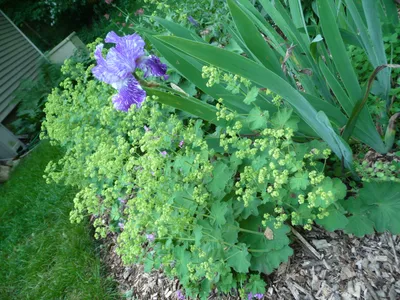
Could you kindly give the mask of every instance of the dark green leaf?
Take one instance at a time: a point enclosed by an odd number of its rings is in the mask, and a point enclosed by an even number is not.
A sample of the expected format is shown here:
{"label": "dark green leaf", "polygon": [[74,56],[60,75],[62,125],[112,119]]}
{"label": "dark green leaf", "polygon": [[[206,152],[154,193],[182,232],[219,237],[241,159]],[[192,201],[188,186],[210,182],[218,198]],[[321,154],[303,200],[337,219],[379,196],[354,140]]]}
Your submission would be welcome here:
{"label": "dark green leaf", "polygon": [[227,262],[229,266],[233,268],[236,272],[243,273],[247,273],[250,266],[250,260],[251,256],[248,251],[245,244],[238,244],[237,247],[232,247],[227,253]]}
{"label": "dark green leaf", "polygon": [[211,207],[211,217],[213,218],[211,222],[216,224],[219,226],[221,226],[225,224],[226,223],[225,214],[226,214],[228,210],[228,206],[226,202],[214,202]]}
{"label": "dark green leaf", "polygon": [[330,231],[334,231],[340,229],[344,229],[347,225],[349,222],[345,215],[344,214],[343,210],[344,209],[340,210],[334,206],[336,205],[331,205],[326,211],[330,214],[322,219],[317,219],[316,222],[319,225],[323,226],[326,230]]}
{"label": "dark green leaf", "polygon": [[278,250],[273,250],[260,256],[252,256],[251,261],[251,265],[250,270],[257,271],[263,273],[268,274],[272,273],[282,262],[287,262],[289,257],[293,254],[293,250],[290,246],[285,246]]}

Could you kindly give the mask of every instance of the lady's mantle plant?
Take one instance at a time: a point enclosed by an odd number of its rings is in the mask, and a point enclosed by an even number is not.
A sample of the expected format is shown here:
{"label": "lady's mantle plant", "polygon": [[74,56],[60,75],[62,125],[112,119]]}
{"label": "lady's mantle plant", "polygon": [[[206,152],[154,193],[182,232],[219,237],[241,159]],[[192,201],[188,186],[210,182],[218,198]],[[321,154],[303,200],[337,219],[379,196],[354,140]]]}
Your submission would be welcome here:
{"label": "lady's mantle plant", "polygon": [[[63,71],[70,76],[48,98],[44,128],[52,142],[65,146],[66,154],[60,161],[49,164],[47,169],[48,179],[65,182],[81,189],[74,200],[76,209],[71,213],[71,220],[80,221],[86,214],[94,214],[97,236],[104,236],[110,231],[120,231],[118,251],[126,264],[142,262],[147,270],[160,267],[170,276],[178,276],[187,296],[206,298],[214,287],[225,294],[238,289],[243,298],[260,298],[265,291],[265,284],[259,274],[269,274],[293,253],[287,235],[290,230],[288,224],[300,225],[309,230],[314,220],[330,224],[329,212],[333,209],[337,214],[338,200],[345,198],[346,189],[340,180],[324,176],[324,164],[330,153],[325,144],[317,141],[301,144],[295,143],[292,139],[298,120],[289,109],[277,101],[277,113],[269,117],[268,112],[256,108],[250,116],[253,133],[246,136],[241,133],[243,125],[225,105],[223,99],[218,99],[218,118],[227,121],[228,127],[221,128],[199,119],[191,119],[172,108],[159,104],[156,97],[146,97],[133,73],[136,68],[144,69],[147,75],[166,76],[166,69],[155,56],[143,57],[144,42],[136,35],[121,37],[111,34],[105,40],[116,43],[115,48],[110,49],[105,59],[101,55],[102,45],[96,47],[95,55],[97,66],[86,69],[81,65],[65,64]],[[98,78],[106,84],[92,78],[92,73]],[[116,96],[111,85],[119,91]]]}

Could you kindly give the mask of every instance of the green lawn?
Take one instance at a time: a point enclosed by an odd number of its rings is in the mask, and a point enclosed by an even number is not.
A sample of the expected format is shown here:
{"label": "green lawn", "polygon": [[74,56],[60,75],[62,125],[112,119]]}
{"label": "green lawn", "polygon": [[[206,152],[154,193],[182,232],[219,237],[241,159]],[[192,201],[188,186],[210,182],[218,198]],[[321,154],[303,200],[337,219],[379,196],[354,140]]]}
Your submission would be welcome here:
{"label": "green lawn", "polygon": [[12,174],[10,181],[0,187],[0,299],[120,299],[115,292],[113,280],[107,279],[100,261],[95,241],[93,239],[89,224],[71,224],[69,220],[69,213],[73,206],[72,201],[75,193],[72,189],[56,184],[47,184],[43,178],[43,171],[50,160],[58,158],[60,154],[59,150],[50,146],[48,142],[42,142],[35,151],[25,158]]}

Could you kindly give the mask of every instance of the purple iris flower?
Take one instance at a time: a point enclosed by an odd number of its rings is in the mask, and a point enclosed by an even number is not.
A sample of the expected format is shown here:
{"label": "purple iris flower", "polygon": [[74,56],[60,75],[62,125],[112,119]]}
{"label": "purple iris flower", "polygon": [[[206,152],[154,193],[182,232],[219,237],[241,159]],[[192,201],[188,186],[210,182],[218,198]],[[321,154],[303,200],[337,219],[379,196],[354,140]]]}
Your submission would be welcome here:
{"label": "purple iris flower", "polygon": [[176,291],[177,299],[180,300],[185,300],[186,299],[182,292],[180,291],[182,290],[178,290]]}
{"label": "purple iris flower", "polygon": [[182,148],[184,144],[184,140],[181,140],[179,143],[179,147]]}
{"label": "purple iris flower", "polygon": [[255,294],[249,293],[248,296],[248,300],[252,300],[254,296],[255,299],[261,299],[265,296],[264,295],[259,293]]}
{"label": "purple iris flower", "polygon": [[191,16],[189,14],[188,19],[188,21],[193,24],[193,25],[197,27],[198,26],[199,26],[198,22]]}
{"label": "purple iris flower", "polygon": [[146,234],[146,237],[148,241],[152,242],[156,239],[155,238],[154,234]]}
{"label": "purple iris flower", "polygon": [[168,67],[160,61],[155,55],[146,56],[144,50],[145,42],[138,34],[134,34],[120,37],[115,32],[111,31],[106,36],[105,42],[117,44],[109,50],[105,58],[102,56],[103,44],[97,46],[94,54],[97,64],[92,70],[93,75],[98,79],[106,83],[111,85],[118,90],[118,94],[114,95],[112,100],[116,109],[127,112],[132,105],[139,107],[146,98],[146,94],[133,74],[137,68],[141,69],[145,72],[144,77],[153,76],[167,78],[166,72]]}

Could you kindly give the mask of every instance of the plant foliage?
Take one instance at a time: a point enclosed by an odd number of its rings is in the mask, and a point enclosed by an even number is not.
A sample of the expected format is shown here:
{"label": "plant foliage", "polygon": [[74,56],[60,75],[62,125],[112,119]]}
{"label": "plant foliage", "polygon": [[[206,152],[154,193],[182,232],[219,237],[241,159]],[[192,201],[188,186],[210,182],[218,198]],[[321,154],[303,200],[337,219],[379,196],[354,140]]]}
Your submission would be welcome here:
{"label": "plant foliage", "polygon": [[[142,262],[147,269],[162,267],[169,276],[178,276],[188,295],[205,298],[214,286],[227,293],[242,286],[246,293],[264,293],[264,288],[254,282],[259,273],[269,274],[292,254],[287,235],[290,231],[287,222],[310,229],[314,219],[323,219],[332,205],[345,197],[346,189],[342,181],[324,176],[324,163],[330,153],[325,144],[317,141],[298,144],[291,139],[299,121],[288,107],[278,106],[275,114],[260,116],[263,122],[256,126],[258,114],[248,115],[249,122],[257,128],[252,135],[242,135],[241,130],[246,120],[238,120],[235,113],[225,107],[223,99],[217,104],[215,114],[225,125],[221,127],[200,119],[191,119],[177,110],[159,103],[156,95],[149,96],[142,108],[123,113],[114,110],[109,99],[113,92],[111,88],[91,78],[91,66],[86,71],[82,64],[72,65],[67,63],[62,69],[69,77],[48,98],[44,128],[53,142],[63,145],[68,151],[60,161],[49,164],[47,170],[49,178],[78,187],[80,191],[75,198],[75,209],[71,215],[72,220],[79,221],[88,213],[97,216],[95,223],[97,235],[103,236],[109,231],[121,231],[119,251],[125,263]],[[242,278],[250,271],[253,280]],[[104,221],[110,216],[109,225]]]}
{"label": "plant foliage", "polygon": [[[387,62],[382,35],[388,30],[376,28],[377,21],[382,20],[390,27],[398,20],[387,9],[388,2],[314,1],[311,27],[307,25],[300,1],[268,1],[227,0],[227,6],[218,1],[217,10],[229,12],[232,18],[221,18],[226,37],[216,36],[210,40],[200,29],[207,24],[192,1],[180,10],[182,18],[174,11],[174,5],[164,1],[157,3],[157,10],[164,10],[164,17],[142,16],[136,28],[170,66],[168,85],[140,80],[141,73],[135,75],[148,96],[141,107],[132,106],[127,113],[114,110],[111,104],[113,88],[93,79],[90,66],[69,61],[62,68],[67,78],[50,96],[45,109],[44,136],[65,147],[66,153],[62,159],[47,165],[48,180],[62,181],[79,189],[71,217],[72,221],[80,221],[88,214],[95,216],[96,236],[106,236],[109,231],[120,232],[118,252],[126,263],[142,263],[147,271],[160,268],[168,275],[178,277],[188,296],[206,299],[213,288],[225,294],[237,290],[241,297],[264,294],[266,288],[260,274],[269,274],[292,254],[289,234],[291,225],[310,230],[314,221],[328,230],[340,229],[359,236],[376,231],[398,233],[400,224],[394,219],[398,204],[398,183],[370,181],[373,177],[394,181],[398,171],[384,164],[382,173],[365,163],[352,170],[353,154],[349,144],[341,136],[342,129],[349,124],[349,118],[356,120],[354,130],[346,128],[355,143],[359,141],[384,154],[389,150],[367,107],[357,112],[365,92],[364,79],[351,65],[348,45],[358,47],[373,68]],[[391,85],[391,74],[388,70],[378,75],[373,92],[385,108],[381,113],[386,114]],[[347,168],[364,176],[365,186],[348,179],[346,183],[353,188],[354,198],[348,198],[348,189],[342,177],[343,168],[335,164],[338,160],[330,155],[333,151]],[[382,189],[391,191],[381,197]]]}

